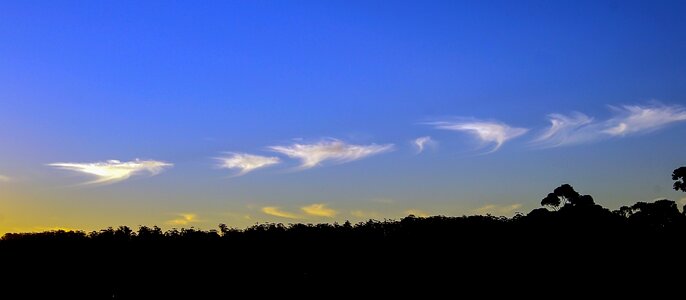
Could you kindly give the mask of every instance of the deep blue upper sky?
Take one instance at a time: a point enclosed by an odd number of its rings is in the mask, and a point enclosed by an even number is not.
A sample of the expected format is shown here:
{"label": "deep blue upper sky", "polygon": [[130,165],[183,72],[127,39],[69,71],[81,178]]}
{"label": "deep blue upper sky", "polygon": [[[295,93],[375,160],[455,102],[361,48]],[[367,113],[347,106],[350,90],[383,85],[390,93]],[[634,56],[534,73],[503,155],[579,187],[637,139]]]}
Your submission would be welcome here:
{"label": "deep blue upper sky", "polygon": [[[534,149],[527,143],[548,126],[546,114],[581,112],[600,121],[614,117],[609,105],[665,105],[674,108],[686,103],[686,1],[275,1],[4,1],[0,9],[0,175],[17,179],[0,199],[18,215],[24,198],[55,209],[54,224],[84,226],[79,215],[59,214],[77,207],[95,216],[116,210],[120,217],[110,221],[164,220],[164,214],[226,210],[261,220],[259,207],[270,205],[293,210],[308,203],[324,203],[337,209],[344,219],[351,210],[377,211],[381,216],[410,209],[447,214],[469,213],[485,205],[521,204],[526,208],[536,207],[542,196],[562,182],[569,182],[611,207],[656,197],[681,197],[670,189],[669,172],[683,163],[685,125],[678,122],[639,134],[550,149]],[[309,142],[331,137],[353,144],[395,144],[394,151],[347,164],[325,166],[298,172],[276,168],[256,171],[239,178],[227,178],[228,170],[217,170],[213,157],[228,151],[274,156],[266,147],[291,144],[296,137]],[[79,181],[45,165],[57,162],[129,161],[138,158],[174,162],[174,167],[155,177],[84,188],[61,188]],[[506,143],[496,152],[486,155],[463,133],[437,130],[425,123],[457,119],[496,121],[528,129],[528,134]],[[440,146],[416,156],[409,141],[420,136],[431,136]],[[165,206],[157,215],[126,217],[139,208]],[[390,199],[398,208],[377,208],[374,199]],[[100,202],[70,200],[103,198]],[[219,217],[205,216],[210,224]]]}

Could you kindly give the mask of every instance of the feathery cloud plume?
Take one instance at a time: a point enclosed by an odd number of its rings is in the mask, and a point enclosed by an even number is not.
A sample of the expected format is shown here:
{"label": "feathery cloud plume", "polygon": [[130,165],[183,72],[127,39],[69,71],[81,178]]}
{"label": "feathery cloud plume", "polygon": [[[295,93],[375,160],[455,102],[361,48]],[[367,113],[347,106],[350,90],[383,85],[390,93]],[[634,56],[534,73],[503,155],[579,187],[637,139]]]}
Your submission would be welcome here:
{"label": "feathery cloud plume", "polygon": [[481,207],[474,210],[475,213],[482,215],[486,214],[501,215],[506,215],[511,214],[515,212],[522,207],[522,204],[499,205],[490,204]]}
{"label": "feathery cloud plume", "polygon": [[268,148],[272,150],[292,158],[299,159],[301,162],[300,169],[307,169],[315,167],[328,160],[339,163],[343,163],[357,160],[377,154],[387,152],[393,149],[393,144],[378,145],[374,144],[368,145],[360,145],[348,144],[336,139],[333,139],[311,144],[302,144],[296,143],[289,146],[273,146]]}
{"label": "feathery cloud plume", "polygon": [[0,174],[0,182],[7,182],[11,181],[11,178],[7,176],[3,175]]}
{"label": "feathery cloud plume", "polygon": [[417,154],[419,154],[423,152],[427,146],[432,146],[436,145],[436,142],[429,136],[423,136],[417,138],[412,141],[417,150]]}
{"label": "feathery cloud plume", "polygon": [[469,121],[461,122],[437,122],[429,123],[429,125],[433,125],[438,129],[457,131],[464,132],[473,136],[483,143],[490,143],[495,145],[493,149],[488,153],[497,151],[506,141],[516,138],[526,133],[529,129],[512,127],[503,123],[498,122],[476,121]]}
{"label": "feathery cloud plume", "polygon": [[593,119],[581,113],[576,112],[568,116],[560,114],[552,114],[548,115],[551,126],[533,141],[536,143],[546,142],[548,146],[555,146],[567,144],[581,143],[593,139],[594,134],[591,126],[587,126],[592,123]]}
{"label": "feathery cloud plume", "polygon": [[102,162],[86,163],[52,163],[47,165],[66,170],[74,171],[96,176],[98,179],[85,184],[106,184],[118,182],[129,178],[134,175],[145,172],[151,175],[156,175],[160,173],[166,168],[173,166],[173,164],[161,161],[147,160],[137,160],[126,162],[122,162],[118,160],[110,160]]}
{"label": "feathery cloud plume", "polygon": [[616,116],[603,121],[596,121],[582,113],[574,113],[570,115],[554,114],[549,115],[550,127],[536,138],[532,143],[545,147],[554,147],[572,145],[597,141],[614,137],[623,137],[628,135],[652,132],[673,123],[686,120],[686,109],[681,106],[670,106],[658,104],[644,106],[634,105],[626,105],[618,107],[610,106]]}
{"label": "feathery cloud plume", "polygon": [[278,164],[280,161],[278,157],[271,157],[255,155],[244,153],[229,153],[228,156],[216,158],[220,161],[219,167],[229,169],[238,169],[236,176],[241,176],[258,169],[266,167],[273,165]]}
{"label": "feathery cloud plume", "polygon": [[325,204],[310,204],[312,205],[302,207],[301,210],[303,210],[306,214],[314,216],[323,217],[332,217],[336,215],[337,213],[338,212],[328,207],[327,208]]}
{"label": "feathery cloud plume", "polygon": [[283,218],[294,219],[298,219],[299,217],[295,214],[289,212],[283,211],[278,207],[272,206],[267,206],[269,207],[264,207],[261,209],[263,213],[274,216]]}
{"label": "feathery cloud plume", "polygon": [[619,107],[611,107],[618,115],[606,122],[607,127],[603,132],[613,136],[624,136],[629,134],[654,131],[671,123],[686,120],[686,108],[678,106],[654,105],[650,106],[627,105]]}
{"label": "feathery cloud plume", "polygon": [[185,225],[198,222],[197,217],[197,215],[192,213],[183,213],[176,215],[179,217],[178,218],[170,220],[166,222],[165,223],[169,225]]}

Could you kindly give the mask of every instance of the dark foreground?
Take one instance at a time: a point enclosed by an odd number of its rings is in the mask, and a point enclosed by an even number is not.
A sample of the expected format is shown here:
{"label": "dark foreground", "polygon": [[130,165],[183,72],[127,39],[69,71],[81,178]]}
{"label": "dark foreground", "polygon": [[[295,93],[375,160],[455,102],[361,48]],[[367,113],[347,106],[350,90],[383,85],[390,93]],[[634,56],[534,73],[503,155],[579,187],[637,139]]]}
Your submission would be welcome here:
{"label": "dark foreground", "polygon": [[538,208],[527,215],[508,218],[487,216],[418,218],[410,216],[399,221],[370,221],[353,225],[348,223],[341,225],[263,224],[240,231],[224,227],[217,231],[200,231],[192,229],[163,232],[157,228],[141,227],[136,233],[125,227],[89,233],[60,231],[31,234],[7,234],[0,243],[3,274],[2,299],[64,298],[69,299],[172,299],[239,299],[266,296],[279,299],[316,292],[314,298],[331,298],[343,294],[355,294],[368,288],[384,293],[478,292],[484,295],[523,293],[563,288],[574,294],[597,289],[619,291],[649,290],[681,293],[686,231],[686,218],[671,201],[658,202],[628,210],[611,212],[597,205],[566,205],[556,212]]}
{"label": "dark foreground", "polygon": [[554,298],[578,296],[595,299],[601,297],[680,298],[683,292],[686,261],[686,214],[680,212],[674,201],[661,200],[650,203],[641,202],[612,211],[597,205],[591,196],[579,194],[566,184],[557,188],[540,202],[546,206],[512,218],[485,216],[420,218],[409,216],[399,221],[371,221],[355,224],[261,224],[240,231],[220,225],[219,230],[203,231],[192,229],[163,231],[156,227],[140,227],[136,233],[127,227],[111,228],[91,233],[60,231],[5,235],[0,242],[3,278],[0,282],[0,299],[238,299],[363,298],[374,295],[430,298],[478,298],[501,295],[518,297],[543,296]]}

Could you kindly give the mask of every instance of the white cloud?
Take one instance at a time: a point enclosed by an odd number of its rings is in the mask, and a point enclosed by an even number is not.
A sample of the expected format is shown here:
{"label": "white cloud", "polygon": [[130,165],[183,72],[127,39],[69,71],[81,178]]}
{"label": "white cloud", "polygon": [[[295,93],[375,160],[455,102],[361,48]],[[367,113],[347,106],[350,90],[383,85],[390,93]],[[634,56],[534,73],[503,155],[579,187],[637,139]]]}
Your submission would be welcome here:
{"label": "white cloud", "polygon": [[274,216],[283,218],[294,219],[298,219],[299,217],[295,214],[289,212],[283,211],[278,207],[270,206],[266,207],[264,207],[261,209],[263,213]]}
{"label": "white cloud", "polygon": [[422,153],[426,147],[431,146],[435,146],[436,142],[429,136],[424,136],[422,137],[416,138],[416,139],[412,141],[414,145],[417,149],[417,154]]}
{"label": "white cloud", "polygon": [[166,168],[173,166],[173,164],[161,161],[147,160],[137,160],[127,162],[123,162],[116,160],[110,160],[102,162],[86,163],[52,163],[47,165],[53,167],[88,174],[98,178],[91,182],[87,182],[87,184],[107,184],[121,181],[130,178],[131,176],[146,172],[152,175],[156,175],[160,173]]}
{"label": "white cloud", "polygon": [[11,181],[11,178],[7,176],[3,175],[0,174],[0,182],[7,182]]}
{"label": "white cloud", "polygon": [[337,211],[327,207],[326,206],[325,204],[310,204],[312,205],[302,207],[301,209],[307,214],[309,215],[321,217],[332,217],[336,215]]}
{"label": "white cloud", "polygon": [[359,145],[347,144],[340,140],[333,139],[311,144],[302,144],[296,143],[289,146],[273,146],[268,148],[274,151],[285,155],[292,158],[299,159],[301,162],[300,169],[307,169],[315,167],[328,160],[340,163],[348,162],[358,160],[370,156],[390,151],[394,148],[392,144],[378,145],[374,144],[368,145]]}
{"label": "white cloud", "polygon": [[674,106],[656,105],[648,106],[627,105],[619,107],[611,107],[618,115],[606,122],[607,127],[603,132],[613,136],[624,136],[629,134],[653,131],[672,123],[686,120],[686,110],[680,106]]}
{"label": "white cloud", "polygon": [[629,105],[611,108],[615,113],[615,117],[602,121],[596,121],[585,115],[577,113],[567,116],[560,114],[549,114],[550,127],[535,139],[533,143],[545,147],[554,147],[571,145],[592,142],[615,137],[622,137],[633,134],[645,133],[657,130],[675,122],[686,121],[686,109],[680,106],[668,106],[660,104],[655,104],[647,106]]}
{"label": "white cloud", "polygon": [[180,213],[182,214],[178,214],[178,218],[170,220],[166,222],[165,223],[169,225],[187,225],[191,223],[195,223],[198,222],[197,217],[197,215],[193,213]]}
{"label": "white cloud", "polygon": [[481,207],[474,210],[475,213],[482,215],[488,214],[497,215],[507,215],[512,214],[522,207],[522,204],[518,204],[502,205],[489,204]]}
{"label": "white cloud", "polygon": [[496,122],[476,121],[469,121],[467,122],[439,122],[429,123],[430,125],[434,125],[436,129],[440,129],[464,132],[473,136],[483,143],[490,143],[495,145],[493,149],[488,152],[493,152],[497,150],[507,141],[520,136],[526,133],[529,129],[521,128],[511,127],[503,123]]}
{"label": "white cloud", "polygon": [[278,157],[271,157],[255,155],[243,153],[229,153],[229,156],[216,158],[220,161],[219,168],[234,169],[240,170],[238,171],[237,176],[245,175],[246,174],[257,169],[267,167],[273,165],[278,164],[280,161]]}
{"label": "white cloud", "polygon": [[553,147],[562,145],[580,143],[593,139],[594,134],[592,126],[587,126],[593,122],[593,119],[581,113],[576,112],[568,116],[560,114],[552,114],[548,115],[551,126],[533,141],[536,143],[540,143],[547,147]]}
{"label": "white cloud", "polygon": [[679,202],[681,205],[686,205],[686,197],[682,198],[681,198]]}

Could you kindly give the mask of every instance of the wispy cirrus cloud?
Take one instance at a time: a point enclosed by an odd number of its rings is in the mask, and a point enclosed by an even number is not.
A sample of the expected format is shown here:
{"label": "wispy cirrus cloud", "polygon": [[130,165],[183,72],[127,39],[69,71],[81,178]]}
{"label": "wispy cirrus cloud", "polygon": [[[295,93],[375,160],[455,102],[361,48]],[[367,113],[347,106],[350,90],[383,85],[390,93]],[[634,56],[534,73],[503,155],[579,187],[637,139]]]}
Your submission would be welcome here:
{"label": "wispy cirrus cloud", "polygon": [[7,182],[11,181],[11,178],[7,176],[0,174],[0,182]]}
{"label": "wispy cirrus cloud", "polygon": [[258,169],[268,167],[280,163],[280,159],[277,157],[272,157],[255,155],[244,153],[228,153],[227,156],[215,158],[220,162],[218,167],[222,168],[238,170],[237,176],[241,176]]}
{"label": "wispy cirrus cloud", "polygon": [[307,144],[296,143],[288,146],[272,146],[268,149],[283,154],[287,156],[301,161],[300,169],[309,169],[320,165],[326,161],[332,161],[338,163],[342,163],[349,162],[365,158],[374,155],[390,151],[394,148],[393,144],[377,145],[378,144],[360,145],[348,144],[342,141],[335,139],[328,139],[317,143]]}
{"label": "wispy cirrus cloud", "polygon": [[603,132],[613,136],[624,136],[630,134],[654,131],[663,127],[671,123],[682,121],[686,121],[686,109],[681,106],[654,105],[650,106],[627,105],[619,107],[610,106],[617,116],[605,122],[607,127]]}
{"label": "wispy cirrus cloud", "polygon": [[438,143],[429,136],[423,136],[415,139],[412,142],[416,149],[418,154],[422,153],[425,149],[427,147],[434,146]]}
{"label": "wispy cirrus cloud", "polygon": [[609,106],[615,115],[605,121],[597,121],[581,113],[574,113],[569,115],[555,114],[549,114],[550,127],[538,136],[532,143],[544,147],[553,147],[573,145],[598,141],[614,137],[622,137],[635,134],[648,133],[662,128],[670,124],[686,120],[686,110],[683,106],[673,105],[654,104],[650,105],[637,105]]}
{"label": "wispy cirrus cloud", "polygon": [[293,213],[281,210],[279,207],[273,206],[266,206],[268,207],[263,207],[261,210],[262,212],[268,215],[284,218],[293,219],[297,219],[300,217],[299,216]]}
{"label": "wispy cirrus cloud", "polygon": [[581,113],[576,112],[567,116],[560,114],[553,114],[547,115],[551,126],[534,140],[535,143],[544,143],[550,146],[555,146],[567,144],[571,144],[585,142],[593,139],[595,134],[594,131],[593,126],[587,126],[593,122],[593,119]]}
{"label": "wispy cirrus cloud", "polygon": [[312,205],[305,206],[300,209],[305,212],[308,215],[320,217],[334,217],[337,213],[338,212],[333,209],[329,208],[324,204],[310,204]]}
{"label": "wispy cirrus cloud", "polygon": [[475,213],[483,215],[485,214],[502,215],[507,215],[511,214],[515,212],[522,207],[522,204],[518,204],[499,205],[491,204],[480,207],[474,210]]}
{"label": "wispy cirrus cloud", "polygon": [[497,151],[505,142],[525,134],[529,129],[513,127],[506,124],[498,122],[480,121],[456,121],[452,122],[446,121],[442,122],[432,122],[427,125],[432,125],[437,129],[456,131],[466,133],[474,137],[483,143],[494,144],[494,148],[489,151],[489,153]]}
{"label": "wispy cirrus cloud", "polygon": [[197,214],[191,213],[180,213],[182,214],[177,214],[178,217],[174,219],[164,222],[168,225],[187,225],[189,224],[198,222],[197,218]]}
{"label": "wispy cirrus cloud", "polygon": [[116,160],[110,160],[102,162],[84,163],[70,163],[60,162],[47,165],[61,169],[83,173],[97,177],[97,179],[85,184],[109,184],[125,180],[135,175],[142,173],[147,173],[150,175],[156,175],[160,173],[166,168],[172,167],[173,164],[161,161],[147,160],[141,160],[137,159],[133,161],[123,162]]}

